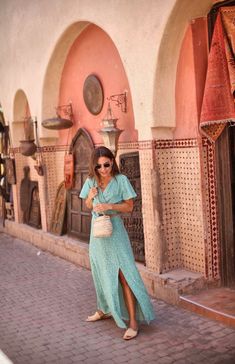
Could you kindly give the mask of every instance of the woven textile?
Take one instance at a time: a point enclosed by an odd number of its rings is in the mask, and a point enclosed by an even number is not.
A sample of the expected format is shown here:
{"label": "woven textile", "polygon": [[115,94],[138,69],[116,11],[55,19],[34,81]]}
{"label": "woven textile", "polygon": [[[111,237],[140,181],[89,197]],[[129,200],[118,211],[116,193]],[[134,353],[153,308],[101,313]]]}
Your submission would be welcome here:
{"label": "woven textile", "polygon": [[234,59],[235,51],[235,7],[225,7],[220,10],[223,27],[225,34],[225,49],[226,55],[229,74],[230,85],[231,89],[231,93],[234,93],[235,87],[235,57]]}
{"label": "woven textile", "polygon": [[[232,121],[235,121],[235,113],[233,93],[233,86],[235,85],[234,58],[232,49],[230,46],[230,41],[228,37],[228,33],[224,30],[230,27],[224,28],[222,21],[226,16],[223,9],[218,14],[214,29],[211,48],[208,59],[208,67],[203,100],[201,113],[200,124],[201,131],[212,141],[216,140],[222,132],[226,124]],[[233,8],[233,19],[235,19],[235,11]],[[231,19],[231,13],[230,15],[230,21]],[[226,19],[226,25],[228,22]],[[232,32],[230,32],[230,33],[232,37]]]}

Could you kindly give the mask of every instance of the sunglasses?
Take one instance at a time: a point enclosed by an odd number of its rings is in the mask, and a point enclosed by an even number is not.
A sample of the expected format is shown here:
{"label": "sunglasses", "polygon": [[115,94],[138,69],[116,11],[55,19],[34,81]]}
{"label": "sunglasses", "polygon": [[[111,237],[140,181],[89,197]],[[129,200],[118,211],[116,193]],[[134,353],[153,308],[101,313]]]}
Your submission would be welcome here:
{"label": "sunglasses", "polygon": [[95,168],[97,170],[101,169],[102,165],[104,168],[109,168],[111,165],[111,163],[107,163],[109,162],[102,164],[97,164]]}

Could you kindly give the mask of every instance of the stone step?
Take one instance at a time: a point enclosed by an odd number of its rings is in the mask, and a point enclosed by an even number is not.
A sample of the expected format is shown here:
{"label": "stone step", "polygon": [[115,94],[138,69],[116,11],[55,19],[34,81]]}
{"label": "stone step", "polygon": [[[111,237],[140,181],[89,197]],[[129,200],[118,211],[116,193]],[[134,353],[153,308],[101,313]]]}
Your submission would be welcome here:
{"label": "stone step", "polygon": [[235,327],[235,289],[223,287],[219,288],[210,288],[202,291],[194,295],[180,295],[179,305],[184,308],[206,317],[220,322],[232,327]]}

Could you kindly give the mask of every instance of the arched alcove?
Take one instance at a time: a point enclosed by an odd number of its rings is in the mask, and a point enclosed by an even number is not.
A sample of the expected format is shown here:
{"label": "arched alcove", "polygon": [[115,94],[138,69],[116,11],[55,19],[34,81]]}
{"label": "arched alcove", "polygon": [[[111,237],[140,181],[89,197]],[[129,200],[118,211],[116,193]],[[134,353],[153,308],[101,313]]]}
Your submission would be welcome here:
{"label": "arched alcove", "polygon": [[[108,103],[110,103],[113,115],[117,119],[117,127],[124,131],[120,137],[120,141],[132,142],[137,140],[137,134],[135,127],[130,87],[123,64],[118,51],[114,43],[108,34],[101,28],[93,24],[89,24],[75,40],[71,47],[65,62],[61,77],[59,104],[64,105],[71,101],[73,107],[74,125],[70,138],[80,127],[87,129],[95,143],[103,143],[102,137],[98,132],[102,126],[102,120],[107,113]],[[96,83],[92,83],[90,78],[89,85],[84,88],[87,80],[91,75],[100,86],[103,95],[98,94],[103,99],[102,106],[98,113],[92,113],[89,109],[85,102],[85,96],[89,97],[89,102],[95,106],[97,101],[96,94],[92,94]],[[127,99],[127,110],[123,113],[124,103],[118,107],[115,101],[110,101],[110,96],[115,95],[114,99],[117,100],[119,95],[123,95],[126,91]],[[61,130],[60,135],[59,144],[65,144],[68,137],[67,131]]]}
{"label": "arched alcove", "polygon": [[[24,91],[20,89],[16,93],[14,98],[13,109],[13,121],[11,125],[11,131],[10,129],[13,145],[14,146],[18,146],[20,140],[24,140],[25,138],[25,122],[26,118],[30,117],[30,110],[29,106],[28,99]],[[32,132],[33,134],[33,129]]]}
{"label": "arched alcove", "polygon": [[154,132],[155,136],[159,139],[159,131],[163,128],[173,129],[175,126],[175,94],[176,72],[182,42],[188,25],[191,20],[200,17],[207,16],[208,12],[215,1],[211,0],[190,1],[186,0],[177,0],[172,10],[165,27],[161,41],[157,58],[156,72],[155,76],[153,106],[154,119],[153,128],[157,128]]}
{"label": "arched alcove", "polygon": [[[55,116],[55,107],[58,106],[60,84],[62,71],[69,51],[74,41],[78,36],[86,27],[90,23],[86,22],[79,22],[69,26],[64,32],[59,39],[53,51],[46,70],[43,87],[42,104],[42,120]],[[57,137],[58,132],[44,129],[39,122],[39,134],[42,136],[53,137]]]}
{"label": "arched alcove", "polygon": [[[103,83],[104,91],[104,107],[98,118],[94,118],[96,122],[93,126],[93,129],[99,129],[101,120],[105,115],[107,107],[107,97],[116,94],[121,94],[127,91],[128,104],[127,113],[122,113],[115,103],[111,105],[115,116],[121,121],[118,122],[124,125],[127,132],[126,139],[137,139],[137,133],[134,127],[134,120],[131,96],[129,85],[122,61],[118,51],[114,43],[107,33],[101,28],[92,23],[84,22],[79,22],[70,26],[60,37],[49,61],[44,81],[42,104],[42,120],[55,116],[55,109],[57,106],[67,104],[72,101],[72,104],[75,117],[75,125],[70,136],[70,138],[75,134],[77,129],[81,127],[92,128],[87,123],[91,118],[91,114],[84,115],[87,111],[78,91],[82,91],[84,80],[90,73],[99,74]],[[60,136],[59,144],[63,144],[67,139],[67,132],[58,133],[57,131],[46,130],[39,125],[39,132],[42,137],[47,138],[57,138]],[[103,142],[97,132],[97,136],[93,135],[94,138],[98,138],[98,142]],[[71,69],[70,64],[73,63],[72,73],[77,71],[74,76],[70,74]],[[121,138],[125,137],[125,133],[123,133]],[[75,64],[74,68],[74,57],[76,57]],[[82,109],[81,114],[78,108]],[[86,54],[87,60],[84,59]],[[111,75],[107,73],[110,71]]]}

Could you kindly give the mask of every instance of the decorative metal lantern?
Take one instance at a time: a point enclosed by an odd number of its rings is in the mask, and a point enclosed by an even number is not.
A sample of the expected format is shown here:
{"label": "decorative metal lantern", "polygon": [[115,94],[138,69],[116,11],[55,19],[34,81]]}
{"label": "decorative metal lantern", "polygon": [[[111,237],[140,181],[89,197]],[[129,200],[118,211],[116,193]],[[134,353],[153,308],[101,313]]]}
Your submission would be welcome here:
{"label": "decorative metal lantern", "polygon": [[102,121],[102,126],[103,126],[99,131],[99,132],[102,136],[103,137],[104,145],[111,150],[115,157],[118,147],[118,140],[120,135],[123,131],[116,127],[116,124],[118,119],[113,117],[111,108],[109,102],[108,106],[107,113],[105,117]]}
{"label": "decorative metal lantern", "polygon": [[30,115],[29,117],[25,117],[24,122],[24,126],[25,140],[21,140],[20,143],[20,151],[22,155],[27,156],[33,156],[37,149],[37,145],[34,143],[35,141],[34,137],[35,133],[34,126],[35,120],[34,122]]}

